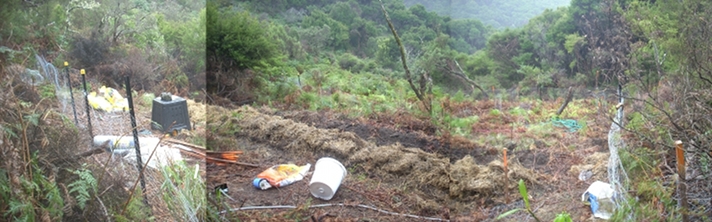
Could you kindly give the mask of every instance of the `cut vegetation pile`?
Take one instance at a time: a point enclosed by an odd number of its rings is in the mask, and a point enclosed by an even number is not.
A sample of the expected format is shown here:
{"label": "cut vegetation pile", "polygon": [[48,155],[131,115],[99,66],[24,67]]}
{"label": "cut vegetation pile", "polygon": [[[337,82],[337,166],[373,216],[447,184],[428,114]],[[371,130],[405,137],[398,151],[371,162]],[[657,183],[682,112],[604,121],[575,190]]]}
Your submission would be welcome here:
{"label": "cut vegetation pile", "polygon": [[236,111],[236,117],[231,117],[228,121],[237,131],[237,136],[244,136],[256,141],[266,143],[292,155],[298,155],[309,153],[319,156],[331,156],[341,160],[349,168],[358,166],[366,172],[380,176],[387,180],[400,180],[409,187],[416,187],[429,186],[437,188],[432,195],[442,198],[448,194],[451,198],[459,199],[472,195],[485,195],[501,193],[508,178],[510,187],[514,186],[520,178],[531,183],[538,183],[534,172],[523,167],[517,162],[509,163],[509,171],[508,176],[504,177],[504,168],[502,162],[497,160],[483,165],[468,155],[452,164],[449,158],[436,154],[426,152],[418,148],[407,148],[399,144],[383,146],[377,146],[371,142],[366,141],[351,132],[342,132],[336,129],[321,129],[280,117],[265,114],[249,106],[244,106]]}

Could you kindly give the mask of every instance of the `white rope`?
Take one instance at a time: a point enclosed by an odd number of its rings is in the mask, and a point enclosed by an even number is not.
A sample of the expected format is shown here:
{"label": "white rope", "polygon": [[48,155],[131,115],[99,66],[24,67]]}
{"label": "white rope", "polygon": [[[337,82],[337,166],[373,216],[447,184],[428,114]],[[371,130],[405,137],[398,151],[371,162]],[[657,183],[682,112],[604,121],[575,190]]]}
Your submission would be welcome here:
{"label": "white rope", "polygon": [[[439,218],[431,217],[427,217],[409,214],[397,213],[384,210],[371,206],[361,204],[355,205],[349,205],[341,203],[337,203],[333,204],[322,204],[312,205],[307,208],[316,208],[338,206],[352,206],[364,208],[369,209],[390,215],[407,217],[420,219],[436,221],[450,221],[448,220]],[[295,209],[298,207],[291,205],[279,205],[275,206],[250,206],[235,208],[228,210],[224,210],[219,213],[224,214],[228,212],[238,211],[243,210],[252,210],[275,209]]]}

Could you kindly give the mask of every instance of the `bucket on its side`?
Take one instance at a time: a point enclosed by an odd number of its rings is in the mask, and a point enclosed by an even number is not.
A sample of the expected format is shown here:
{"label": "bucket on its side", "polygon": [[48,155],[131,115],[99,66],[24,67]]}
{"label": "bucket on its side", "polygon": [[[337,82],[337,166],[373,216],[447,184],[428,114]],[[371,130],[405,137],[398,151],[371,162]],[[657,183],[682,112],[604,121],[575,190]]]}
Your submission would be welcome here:
{"label": "bucket on its side", "polygon": [[332,199],[338,188],[347,175],[347,169],[337,160],[329,157],[325,157],[318,160],[315,165],[315,169],[310,181],[309,186],[310,193],[315,197],[320,199],[327,200]]}

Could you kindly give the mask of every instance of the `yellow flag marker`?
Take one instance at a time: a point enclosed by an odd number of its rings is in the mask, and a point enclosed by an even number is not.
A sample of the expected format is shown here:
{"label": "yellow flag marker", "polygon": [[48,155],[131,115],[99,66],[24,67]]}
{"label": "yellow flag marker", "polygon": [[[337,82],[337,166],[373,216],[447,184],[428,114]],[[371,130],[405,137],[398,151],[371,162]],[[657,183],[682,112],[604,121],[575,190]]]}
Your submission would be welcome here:
{"label": "yellow flag marker", "polygon": [[85,70],[83,69],[80,70],[81,75],[85,75]]}

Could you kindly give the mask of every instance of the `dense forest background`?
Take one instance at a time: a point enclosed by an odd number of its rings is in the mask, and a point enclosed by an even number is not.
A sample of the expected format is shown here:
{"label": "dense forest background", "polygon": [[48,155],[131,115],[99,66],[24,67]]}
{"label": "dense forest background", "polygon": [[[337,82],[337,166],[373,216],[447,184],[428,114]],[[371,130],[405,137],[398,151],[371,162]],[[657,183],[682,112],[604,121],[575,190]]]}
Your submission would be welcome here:
{"label": "dense forest background", "polygon": [[[409,55],[409,62],[419,72],[428,74],[436,85],[446,86],[444,90],[455,92],[465,87],[457,74],[461,73],[485,88],[516,89],[525,93],[542,88],[565,88],[573,85],[590,87],[617,82],[627,69],[633,44],[647,41],[634,33],[621,10],[632,7],[636,10],[647,3],[633,2],[622,5],[616,1],[572,1],[571,6],[545,10],[522,27],[499,30],[476,19],[457,19],[430,11],[421,5],[406,6],[403,1],[383,1]],[[208,21],[208,54],[235,55],[224,59],[236,62],[237,69],[284,68],[280,71],[261,72],[273,79],[277,76],[289,77],[324,61],[336,64],[354,74],[367,73],[391,77],[402,75],[398,45],[390,34],[378,1],[333,1],[248,1],[237,3],[226,1],[209,2],[208,13],[222,18],[233,16],[233,19]],[[257,41],[226,43],[224,37],[239,35],[256,37]],[[238,30],[221,30],[229,24],[235,27],[254,27]],[[261,95],[284,95],[281,93],[265,93]]]}

